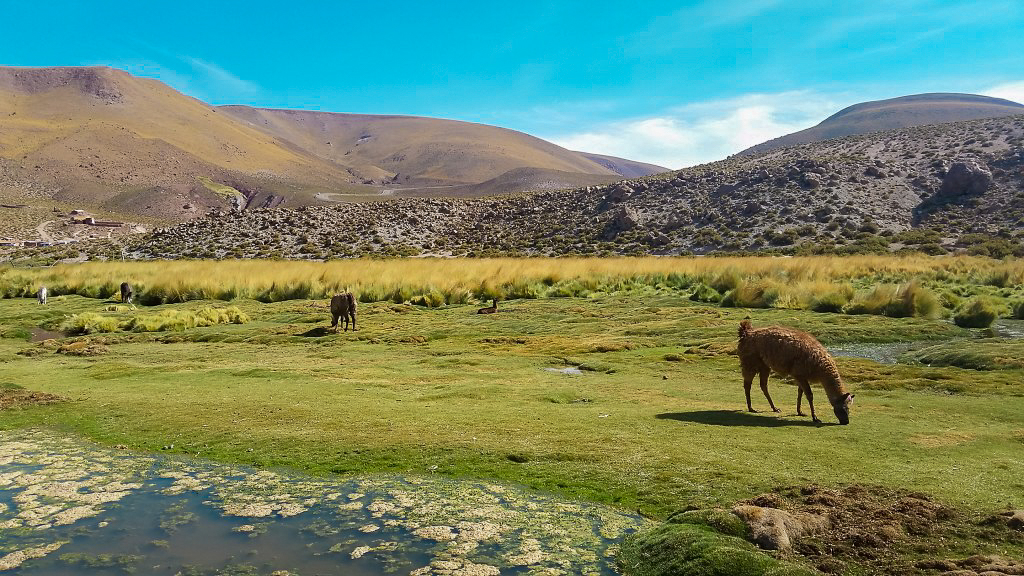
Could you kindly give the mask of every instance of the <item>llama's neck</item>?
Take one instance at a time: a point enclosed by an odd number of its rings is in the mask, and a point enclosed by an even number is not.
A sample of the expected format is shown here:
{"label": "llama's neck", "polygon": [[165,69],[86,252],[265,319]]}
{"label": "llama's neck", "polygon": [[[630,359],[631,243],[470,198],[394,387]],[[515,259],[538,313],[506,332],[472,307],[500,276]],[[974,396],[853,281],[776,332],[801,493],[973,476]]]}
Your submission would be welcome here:
{"label": "llama's neck", "polygon": [[843,384],[837,369],[833,365],[824,379],[822,381],[822,385],[831,404],[835,405],[843,396],[847,392]]}

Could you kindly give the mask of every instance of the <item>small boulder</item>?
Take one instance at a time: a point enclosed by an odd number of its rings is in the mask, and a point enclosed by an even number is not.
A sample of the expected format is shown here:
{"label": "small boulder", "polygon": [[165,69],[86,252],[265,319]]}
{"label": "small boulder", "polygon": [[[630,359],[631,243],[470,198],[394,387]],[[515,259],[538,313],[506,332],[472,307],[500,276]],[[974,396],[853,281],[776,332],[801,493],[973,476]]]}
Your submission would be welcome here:
{"label": "small boulder", "polygon": [[822,186],[822,181],[819,175],[812,172],[808,172],[803,175],[802,181],[805,186],[810,189],[816,189]]}
{"label": "small boulder", "polygon": [[620,206],[615,212],[606,225],[604,232],[605,238],[613,238],[622,232],[632,230],[642,224],[641,216],[632,208],[627,206]]}
{"label": "small boulder", "polygon": [[736,182],[731,183],[723,183],[716,188],[715,193],[717,195],[725,195],[730,194],[734,192],[740,188],[740,183]]}
{"label": "small boulder", "polygon": [[880,168],[876,166],[870,166],[864,171],[865,175],[874,177],[880,179],[885,178],[889,175],[885,171]]}
{"label": "small boulder", "polygon": [[612,188],[605,197],[605,201],[613,203],[618,203],[627,200],[634,194],[635,190],[630,186],[623,183]]}
{"label": "small boulder", "polygon": [[954,162],[944,176],[940,190],[940,195],[947,196],[976,195],[986,192],[993,187],[993,181],[991,172],[973,160]]}
{"label": "small boulder", "polygon": [[828,529],[831,524],[829,519],[825,516],[799,512],[789,512],[772,508],[749,505],[739,505],[731,509],[733,513],[746,523],[750,529],[753,541],[760,547],[764,549],[786,551],[791,550],[795,541],[804,536],[815,534]]}
{"label": "small boulder", "polygon": [[1016,510],[1009,514],[1008,526],[1016,530],[1024,531],[1024,510]]}

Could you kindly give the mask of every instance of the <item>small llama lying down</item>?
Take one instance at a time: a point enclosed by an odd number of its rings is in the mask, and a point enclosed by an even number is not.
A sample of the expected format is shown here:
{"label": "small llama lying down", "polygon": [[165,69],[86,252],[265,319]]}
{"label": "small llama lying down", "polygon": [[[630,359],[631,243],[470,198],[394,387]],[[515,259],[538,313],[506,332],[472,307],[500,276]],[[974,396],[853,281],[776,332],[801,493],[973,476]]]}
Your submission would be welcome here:
{"label": "small llama lying down", "polygon": [[807,396],[813,422],[821,422],[815,415],[811,382],[821,383],[840,423],[845,425],[849,423],[849,409],[855,396],[845,390],[835,362],[825,348],[810,334],[784,326],[772,326],[754,329],[748,319],[740,323],[738,352],[744,383],[748,411],[755,412],[751,405],[750,392],[754,376],[759,375],[761,389],[774,412],[780,411],[774,404],[767,388],[769,376],[772,371],[784,376],[791,376],[798,383],[797,413],[802,416],[801,403],[803,394]]}

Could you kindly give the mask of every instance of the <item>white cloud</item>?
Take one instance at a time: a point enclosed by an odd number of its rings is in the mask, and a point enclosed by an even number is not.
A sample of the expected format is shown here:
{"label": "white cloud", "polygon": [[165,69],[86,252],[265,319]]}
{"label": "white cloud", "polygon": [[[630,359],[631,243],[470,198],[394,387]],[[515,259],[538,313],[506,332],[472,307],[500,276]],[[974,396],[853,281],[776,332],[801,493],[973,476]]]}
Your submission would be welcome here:
{"label": "white cloud", "polygon": [[260,94],[261,90],[257,84],[243,79],[215,64],[196,58],[187,57],[182,59],[192,67],[196,81],[205,87],[207,92],[213,92],[225,96],[243,97]]}
{"label": "white cloud", "polygon": [[185,94],[213,105],[257,102],[264,94],[263,89],[256,83],[243,79],[218,65],[202,59],[174,54],[154,48],[150,50],[152,56],[112,63],[108,62],[95,62],[86,65],[108,65],[125,70],[134,75],[157,79]]}
{"label": "white cloud", "polygon": [[990,88],[980,93],[983,95],[1006,99],[1018,103],[1024,103],[1024,80],[1017,82],[1005,83]]}
{"label": "white cloud", "polygon": [[654,116],[606,123],[584,131],[546,138],[566,148],[610,155],[657,164],[670,168],[679,168],[721,159],[761,142],[812,126],[851,102],[848,97],[804,91],[794,91],[774,94],[750,94],[730,99],[687,104]]}

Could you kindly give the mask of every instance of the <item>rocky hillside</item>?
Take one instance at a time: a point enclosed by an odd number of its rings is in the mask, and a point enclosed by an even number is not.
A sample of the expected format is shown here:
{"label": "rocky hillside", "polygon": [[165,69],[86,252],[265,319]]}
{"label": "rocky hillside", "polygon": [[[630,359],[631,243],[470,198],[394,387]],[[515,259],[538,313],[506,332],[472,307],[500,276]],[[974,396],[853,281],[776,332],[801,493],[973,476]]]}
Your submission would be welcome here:
{"label": "rocky hillside", "polygon": [[909,127],[1024,114],[1024,105],[1003,99],[971,94],[933,93],[906,96],[883,100],[866,102],[847,107],[813,127],[777,138],[755,146],[739,153],[745,155],[852,135],[871,133]]}
{"label": "rocky hillside", "polygon": [[999,256],[1016,252],[1024,255],[1024,115],[920,127],[843,138],[730,159],[652,177],[632,179],[614,184],[482,199],[416,199],[322,207],[218,213],[144,237],[130,248],[137,258],[202,257],[273,257],[328,258],[364,255],[629,254],[677,254],[721,251],[868,252],[908,248],[933,253],[962,249]]}

